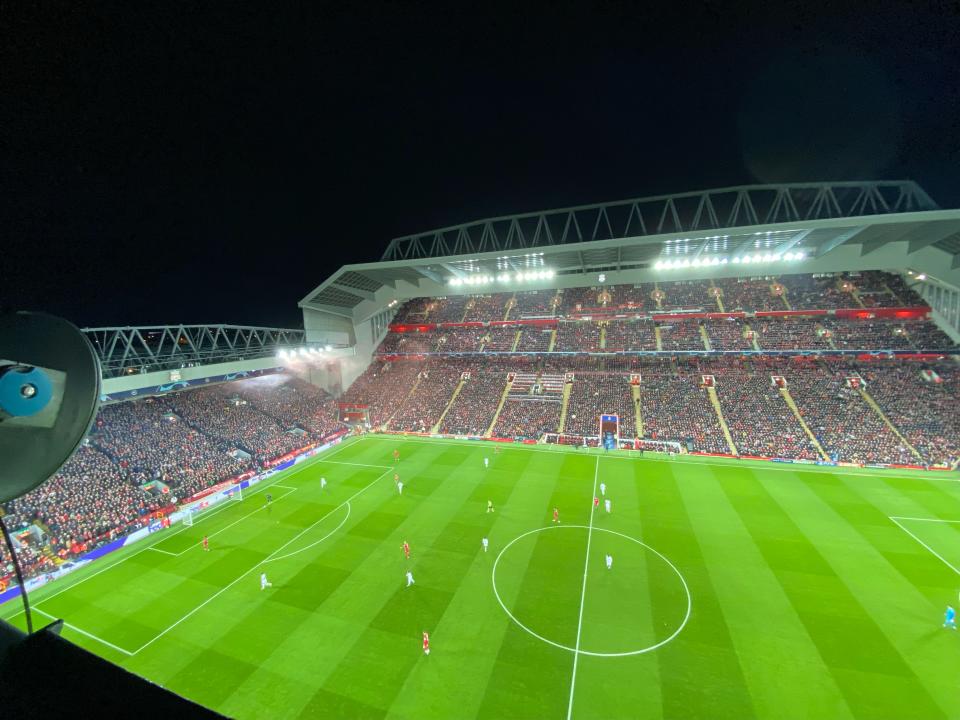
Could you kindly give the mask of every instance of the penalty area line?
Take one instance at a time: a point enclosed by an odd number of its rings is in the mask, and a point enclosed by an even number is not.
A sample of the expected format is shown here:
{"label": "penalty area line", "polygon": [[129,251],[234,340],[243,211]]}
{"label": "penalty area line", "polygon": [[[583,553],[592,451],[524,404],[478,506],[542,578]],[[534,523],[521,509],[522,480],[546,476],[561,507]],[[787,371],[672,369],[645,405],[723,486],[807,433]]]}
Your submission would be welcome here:
{"label": "penalty area line", "polygon": [[[75,632],[113,649],[128,656],[132,656],[135,654],[127,650],[69,623],[64,622],[64,626]],[[53,620],[59,620],[59,618],[46,612],[35,606],[33,610],[38,613],[47,617]]]}
{"label": "penalty area line", "polygon": [[[890,517],[889,519],[895,523],[899,528],[905,532],[934,556],[937,558],[958,575],[960,575],[960,571],[953,565],[921,539],[907,528],[899,521],[900,519],[909,520],[923,520],[914,518],[904,518]],[[956,522],[954,521],[944,521],[947,522]]]}
{"label": "penalty area line", "polygon": [[382,479],[393,468],[388,468],[375,479],[355,493],[342,503],[325,514],[313,523],[302,530],[267,556],[222,588],[135,650],[132,654],[136,655],[188,619],[204,607],[259,568],[272,560],[286,548],[319,524],[333,513],[339,510]]}

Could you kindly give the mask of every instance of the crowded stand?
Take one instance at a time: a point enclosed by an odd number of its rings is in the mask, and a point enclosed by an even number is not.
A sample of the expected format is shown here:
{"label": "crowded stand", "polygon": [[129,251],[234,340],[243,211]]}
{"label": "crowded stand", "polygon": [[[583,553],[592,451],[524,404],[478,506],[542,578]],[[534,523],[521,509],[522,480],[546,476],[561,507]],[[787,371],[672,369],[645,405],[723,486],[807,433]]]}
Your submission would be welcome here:
{"label": "crowded stand", "polygon": [[614,320],[607,323],[605,334],[605,350],[614,352],[629,351],[656,350],[656,336],[654,330],[654,324],[648,321],[640,320]]}
{"label": "crowded stand", "polygon": [[640,390],[644,437],[660,441],[674,441],[689,445],[694,451],[724,454],[729,452],[716,414],[705,389],[701,385],[700,373],[695,366],[672,368],[669,364],[659,363],[647,367],[643,373]]}
{"label": "crowded stand", "polygon": [[912,347],[909,336],[901,323],[881,320],[842,321],[824,320],[822,324],[829,332],[834,346],[838,349],[852,350],[869,349],[906,349]]}
{"label": "crowded stand", "polygon": [[227,443],[235,443],[242,450],[252,455],[267,458],[278,456],[303,446],[303,439],[294,434],[287,432],[273,419],[244,400],[233,396],[236,391],[229,385],[194,390],[188,394],[182,393],[172,398],[172,406],[175,412],[187,422],[207,435]]}
{"label": "crowded stand", "polygon": [[789,391],[794,398],[806,423],[830,456],[834,459],[861,464],[869,463],[914,464],[916,459],[911,452],[873,410],[857,389],[851,386],[858,372],[855,367],[838,364],[812,363],[807,366],[792,366],[787,376]]}
{"label": "crowded stand", "polygon": [[789,275],[781,276],[773,280],[774,284],[780,284],[784,289],[784,295],[791,308],[796,310],[805,309],[836,309],[856,307],[857,303],[851,296],[849,290],[845,291],[838,286],[838,276],[831,274]]}
{"label": "crowded stand", "polygon": [[532,398],[510,399],[504,404],[492,434],[497,437],[522,437],[538,439],[544,434],[550,432],[556,432],[559,423],[561,411],[561,404],[558,399],[552,400]]}
{"label": "crowded stand", "polygon": [[350,386],[341,398],[341,402],[368,405],[368,421],[372,427],[380,427],[401,404],[409,392],[423,366],[421,363],[412,361],[400,361],[396,362],[373,362]]}
{"label": "crowded stand", "polygon": [[381,354],[420,354],[432,352],[436,349],[438,340],[441,334],[432,332],[413,332],[409,333],[388,333],[378,350]]}
{"label": "crowded stand", "polygon": [[868,391],[886,415],[929,465],[952,466],[960,459],[960,422],[957,417],[960,406],[960,373],[954,367],[941,365],[936,368],[920,367],[914,364],[906,365],[887,364],[880,367],[864,369],[861,373],[867,384]]}
{"label": "crowded stand", "polygon": [[578,351],[595,352],[599,350],[600,336],[600,328],[597,323],[588,321],[576,321],[572,322],[562,322],[558,324],[556,341],[554,351]]}
{"label": "crowded stand", "polygon": [[298,427],[311,433],[318,438],[325,438],[343,427],[338,419],[338,407],[331,395],[312,384],[294,376],[278,375],[269,375],[235,382],[230,386],[242,397],[248,400],[259,409],[276,420],[286,429]]}
{"label": "crowded stand", "polygon": [[517,352],[544,352],[548,351],[553,333],[553,328],[544,328],[533,326],[523,327],[519,343],[517,346]]}
{"label": "crowded stand", "polygon": [[950,337],[933,322],[925,321],[911,321],[904,324],[913,346],[919,350],[944,350],[957,346]]}
{"label": "crowded stand", "polygon": [[[63,560],[95,548],[116,537],[144,526],[150,521],[150,514],[166,504],[140,488],[128,478],[128,474],[101,451],[91,446],[81,446],[55,475],[37,488],[7,504],[7,510],[15,521],[9,523],[12,527],[33,525],[41,531],[42,541],[23,545],[27,549],[18,555],[28,576],[53,569]],[[42,547],[48,547],[48,554],[41,551]]]}
{"label": "crowded stand", "polygon": [[481,322],[493,320],[503,320],[506,310],[506,306],[511,298],[509,294],[502,293],[498,294],[475,296],[468,300],[466,313],[462,322]]}
{"label": "crowded stand", "polygon": [[559,294],[550,289],[513,293],[497,293],[481,295],[454,295],[436,298],[415,298],[404,303],[397,312],[394,323],[440,323],[485,322],[552,316],[564,317],[616,309],[646,312],[699,309],[715,312],[722,306],[726,312],[743,311],[826,310],[864,308],[919,307],[925,304],[916,291],[908,287],[902,276],[878,271],[855,273],[830,273],[795,275],[772,275],[750,278],[719,278],[712,281],[678,281],[631,285],[627,284],[563,289]]}
{"label": "crowded stand", "polygon": [[[630,319],[563,321],[557,324],[557,339],[553,350],[560,352],[625,352],[657,350],[654,328],[659,326],[662,350],[705,350],[700,324],[706,329],[711,350],[754,350],[745,323],[756,335],[758,349],[765,350],[815,349],[866,350],[947,350],[956,346],[949,336],[927,318],[898,320],[819,316],[804,316],[700,319],[678,317],[670,320]],[[546,352],[550,346],[552,328],[524,325],[494,326],[448,327],[429,332],[389,332],[378,349],[380,355],[473,352],[508,352],[512,350],[517,332],[521,332],[521,339],[515,350],[519,352]]]}
{"label": "crowded stand", "polygon": [[[170,404],[163,399],[148,398],[138,402],[118,403],[102,407],[90,441],[111,456],[120,467],[143,482],[158,480],[169,486],[172,492],[179,497],[187,497],[210,485],[229,477],[237,475],[253,467],[251,460],[229,455],[234,446],[211,437],[190,426],[172,410]],[[183,401],[190,402],[189,395]]]}
{"label": "crowded stand", "polygon": [[698,350],[702,351],[706,349],[700,331],[700,326],[698,322],[691,320],[680,320],[671,322],[657,323],[661,342],[661,346],[664,351],[679,350]]}
{"label": "crowded stand", "polygon": [[483,339],[487,334],[487,328],[482,327],[463,327],[447,328],[441,333],[437,333],[437,343],[434,349],[438,352],[452,353],[461,352],[474,352],[479,351]]}
{"label": "crowded stand", "polygon": [[757,335],[756,339],[760,348],[765,350],[814,349],[830,349],[828,335],[817,321],[811,318],[784,317],[784,318],[755,319],[751,320],[751,328]]}
{"label": "crowded stand", "polygon": [[394,319],[394,322],[403,323],[422,323],[428,321],[429,311],[430,307],[437,301],[433,298],[420,297],[406,301],[399,309]]}
{"label": "crowded stand", "polygon": [[[849,282],[855,287],[858,299],[864,307],[902,307],[912,301],[920,300],[896,275],[874,271],[865,271],[856,273],[844,273],[842,282]],[[894,284],[902,293],[897,293],[893,288]],[[899,279],[900,283],[891,283],[895,279]]]}
{"label": "crowded stand", "polygon": [[581,313],[593,308],[597,308],[601,306],[600,295],[602,289],[595,287],[580,287],[576,288],[568,288],[563,290],[561,298],[561,303],[558,309],[560,316],[565,316],[571,314]]}
{"label": "crowded stand", "polygon": [[[23,496],[6,504],[9,525],[15,529],[36,528],[43,543],[24,541],[18,554],[30,575],[48,571],[119,536],[145,526],[160,509],[168,508],[175,498],[185,499],[211,486],[268,465],[276,457],[320,440],[345,427],[337,420],[337,407],[330,395],[301,379],[285,375],[271,375],[215,386],[102,406],[86,441],[51,479]],[[301,429],[297,435],[283,431],[289,426]]]}
{"label": "crowded stand", "polygon": [[726,312],[741,311],[762,311],[783,310],[788,309],[782,296],[775,295],[772,288],[773,282],[771,278],[724,278],[715,281],[715,286],[720,289],[723,306]]}
{"label": "crowded stand", "polygon": [[745,366],[727,369],[716,375],[722,385],[717,388],[725,420],[739,454],[752,456],[814,460],[821,459],[814,446],[772,379],[770,371],[762,365]]}
{"label": "crowded stand", "polygon": [[[453,295],[442,298],[434,298],[426,305],[428,312],[427,321],[433,323],[461,323],[467,311],[466,305],[471,296],[461,295]],[[487,320],[498,319],[490,316]]]}
{"label": "crowded stand", "polygon": [[753,348],[751,341],[746,336],[746,329],[740,320],[733,318],[714,320],[704,323],[712,350],[749,350]]}
{"label": "crowded stand", "polygon": [[462,370],[459,364],[441,361],[432,361],[422,367],[415,382],[415,387],[389,421],[389,430],[412,432],[429,432],[441,415],[460,379]]}
{"label": "crowded stand", "polygon": [[512,327],[493,327],[489,328],[481,339],[482,341],[482,350],[488,352],[507,352],[511,351],[516,340],[517,333],[520,332],[520,328]]}
{"label": "crowded stand", "polygon": [[520,292],[516,293],[508,304],[509,310],[508,319],[551,317],[555,316],[557,304],[559,300],[557,292],[552,290],[539,290],[541,291]]}
{"label": "crowded stand", "polygon": [[470,377],[464,384],[458,396],[443,419],[440,429],[441,433],[480,436],[486,433],[498,406],[506,384],[506,372],[484,371],[475,366]]}
{"label": "crowded stand", "polygon": [[658,288],[664,295],[659,306],[664,310],[677,309],[716,309],[715,299],[709,293],[709,286],[705,283],[698,281],[659,283]]}
{"label": "crowded stand", "polygon": [[573,435],[600,436],[600,414],[613,414],[619,416],[619,432],[621,437],[632,438],[636,436],[635,404],[632,395],[628,377],[621,374],[576,374],[572,385],[564,428],[564,433]]}

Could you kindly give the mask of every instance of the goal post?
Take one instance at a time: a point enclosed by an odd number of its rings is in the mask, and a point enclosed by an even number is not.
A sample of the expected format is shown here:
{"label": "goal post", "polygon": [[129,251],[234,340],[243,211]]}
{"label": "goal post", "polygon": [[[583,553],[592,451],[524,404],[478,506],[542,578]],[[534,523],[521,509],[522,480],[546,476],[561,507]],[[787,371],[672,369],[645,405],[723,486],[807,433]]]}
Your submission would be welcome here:
{"label": "goal post", "polygon": [[214,507],[219,506],[226,502],[240,502],[243,498],[243,488],[239,483],[217,491],[195,501],[181,505],[180,510],[183,514],[182,521],[184,525],[190,527],[204,514]]}

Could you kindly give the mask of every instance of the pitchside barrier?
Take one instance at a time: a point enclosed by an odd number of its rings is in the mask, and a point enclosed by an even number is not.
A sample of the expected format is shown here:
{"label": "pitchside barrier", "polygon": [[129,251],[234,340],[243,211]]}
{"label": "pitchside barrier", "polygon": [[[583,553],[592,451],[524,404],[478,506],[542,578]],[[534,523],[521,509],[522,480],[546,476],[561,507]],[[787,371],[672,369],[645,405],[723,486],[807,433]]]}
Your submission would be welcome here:
{"label": "pitchside barrier", "polygon": [[[619,438],[616,449],[625,450],[639,450],[678,454],[682,451],[681,443],[672,441],[657,441],[645,439],[631,439]],[[586,447],[595,448],[601,446],[601,438],[597,436],[588,436],[554,433],[546,433],[541,441],[548,444],[566,445],[576,447]]]}
{"label": "pitchside barrier", "polygon": [[[214,492],[204,491],[204,497],[182,504],[180,508],[166,517],[151,521],[148,525],[129,534],[111,541],[85,554],[79,558],[65,562],[55,570],[26,580],[25,584],[28,591],[32,591],[88,565],[95,560],[139,541],[182,521],[187,527],[197,518],[194,513],[204,510],[211,505],[229,500],[228,489],[214,487]],[[315,455],[340,443],[348,433],[342,432],[327,438],[324,444],[311,448],[281,463],[258,475],[253,476],[238,483],[234,480],[223,484],[236,489],[236,499],[240,499],[239,494],[250,486],[260,483],[281,471],[306,460]],[[0,594],[0,605],[18,597],[20,593],[20,586],[12,585]],[[200,510],[194,507],[204,502],[208,504]],[[221,496],[217,501],[212,501],[213,496]]]}

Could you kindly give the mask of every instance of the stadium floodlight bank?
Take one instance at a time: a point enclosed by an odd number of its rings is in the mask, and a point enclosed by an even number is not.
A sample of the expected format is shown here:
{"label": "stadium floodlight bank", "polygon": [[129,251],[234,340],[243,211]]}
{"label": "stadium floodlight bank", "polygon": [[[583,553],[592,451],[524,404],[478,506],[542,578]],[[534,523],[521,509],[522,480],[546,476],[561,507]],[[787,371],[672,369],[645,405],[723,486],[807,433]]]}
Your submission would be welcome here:
{"label": "stadium floodlight bank", "polygon": [[214,507],[229,501],[242,501],[243,495],[241,484],[236,484],[187,504],[181,506],[182,521],[185,526],[193,526],[198,519]]}

